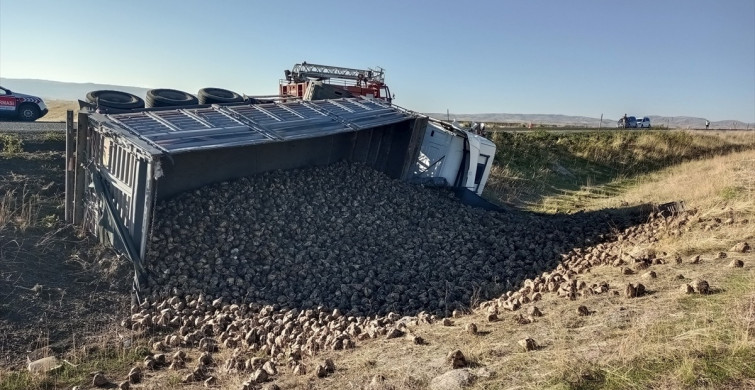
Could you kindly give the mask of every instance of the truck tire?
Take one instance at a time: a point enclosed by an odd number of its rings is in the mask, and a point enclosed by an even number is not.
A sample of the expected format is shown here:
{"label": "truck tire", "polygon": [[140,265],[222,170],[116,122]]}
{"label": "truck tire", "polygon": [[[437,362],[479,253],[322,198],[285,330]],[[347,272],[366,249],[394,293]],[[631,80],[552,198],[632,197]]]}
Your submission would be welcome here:
{"label": "truck tire", "polygon": [[169,107],[180,106],[197,105],[198,101],[196,97],[188,93],[182,91],[171,89],[153,89],[146,92],[146,107]]}
{"label": "truck tire", "polygon": [[118,109],[135,109],[144,108],[145,105],[144,100],[137,96],[126,92],[110,90],[98,90],[87,93],[86,97],[88,102],[100,106]]}
{"label": "truck tire", "polygon": [[34,104],[30,103],[21,104],[18,110],[18,118],[23,121],[33,121],[39,118],[41,113],[40,112],[39,107]]}
{"label": "truck tire", "polygon": [[239,102],[243,102],[244,98],[239,94],[229,90],[218,88],[204,88],[199,90],[197,95],[199,104],[231,103]]}

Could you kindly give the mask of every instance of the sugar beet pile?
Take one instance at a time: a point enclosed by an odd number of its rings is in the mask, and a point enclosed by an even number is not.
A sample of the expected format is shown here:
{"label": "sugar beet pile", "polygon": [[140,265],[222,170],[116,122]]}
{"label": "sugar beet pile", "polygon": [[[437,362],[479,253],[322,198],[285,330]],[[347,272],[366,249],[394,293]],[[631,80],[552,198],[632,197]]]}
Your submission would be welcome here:
{"label": "sugar beet pile", "polygon": [[444,190],[425,188],[393,180],[362,165],[339,163],[327,167],[275,172],[201,188],[158,204],[148,257],[149,291],[154,298],[197,296],[201,293],[206,301],[220,298],[227,303],[256,303],[303,309],[321,306],[354,315],[384,314],[390,312],[413,314],[422,311],[444,315],[455,309],[469,307],[477,300],[489,299],[518,286],[522,280],[554,267],[565,253],[599,238],[609,227],[604,215],[593,215],[582,218],[541,216],[519,212],[491,212],[462,205],[451,193]]}

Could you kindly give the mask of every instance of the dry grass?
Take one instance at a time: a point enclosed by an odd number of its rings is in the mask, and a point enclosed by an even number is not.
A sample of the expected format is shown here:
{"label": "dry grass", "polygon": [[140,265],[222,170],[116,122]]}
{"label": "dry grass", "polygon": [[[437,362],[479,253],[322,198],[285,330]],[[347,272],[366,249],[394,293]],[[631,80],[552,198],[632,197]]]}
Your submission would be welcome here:
{"label": "dry grass", "polygon": [[[493,138],[497,145],[496,162],[485,190],[486,196],[499,202],[537,207],[544,199],[562,192],[570,193],[598,186],[609,195],[618,193],[622,188],[614,188],[625,181],[681,163],[755,148],[755,131],[592,131],[575,133],[496,133]],[[605,185],[611,182],[614,187]]]}
{"label": "dry grass", "polygon": [[45,100],[45,104],[47,105],[49,110],[48,114],[38,120],[44,122],[62,122],[66,120],[66,114],[67,110],[72,110],[75,112],[77,112],[79,108],[77,101],[58,100]]}
{"label": "dry grass", "polygon": [[[143,345],[124,347],[123,340],[116,331],[109,329],[87,329],[85,333],[92,335],[84,340],[74,341],[73,349],[67,352],[62,358],[61,367],[48,374],[32,374],[26,371],[5,372],[0,369],[0,389],[7,390],[23,390],[71,388],[71,384],[76,384],[80,386],[91,384],[93,372],[103,371],[114,384],[122,382],[133,365],[143,359],[150,352],[142,340]],[[48,346],[41,347],[42,353],[35,355],[34,359],[50,356]],[[43,334],[42,343],[45,340]]]}
{"label": "dry grass", "polygon": [[39,219],[39,206],[40,198],[39,194],[32,194],[25,185],[18,194],[16,190],[8,190],[0,199],[0,232],[9,228],[17,228],[22,232],[31,227],[35,227]]}
{"label": "dry grass", "polygon": [[[755,151],[750,150],[740,153],[731,154],[698,161],[689,162],[663,171],[644,175],[635,179],[632,187],[619,195],[592,201],[588,209],[597,209],[617,206],[623,203],[637,204],[648,201],[661,202],[683,199],[687,202],[708,207],[724,206],[728,203],[735,202],[751,202],[755,195]],[[558,202],[560,197],[555,197],[548,200]],[[662,179],[663,185],[657,185]]]}
{"label": "dry grass", "polygon": [[694,227],[681,238],[667,239],[661,243],[670,251],[686,254],[728,249],[738,240],[755,236],[755,168],[755,151],[751,150],[678,165],[660,172],[640,176],[631,180],[618,180],[602,186],[585,187],[545,199],[536,208],[548,212],[560,209],[580,209],[593,210],[636,205],[649,202],[658,204],[683,200],[687,209],[694,209],[698,211],[697,217],[703,221],[693,220]]}

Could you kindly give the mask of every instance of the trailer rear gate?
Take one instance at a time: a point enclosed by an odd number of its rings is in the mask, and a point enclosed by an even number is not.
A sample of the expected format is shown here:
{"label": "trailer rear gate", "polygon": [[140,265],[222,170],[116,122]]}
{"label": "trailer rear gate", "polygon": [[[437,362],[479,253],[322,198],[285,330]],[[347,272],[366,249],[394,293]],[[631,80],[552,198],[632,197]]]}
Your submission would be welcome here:
{"label": "trailer rear gate", "polygon": [[67,175],[75,175],[75,185],[66,187],[66,215],[70,222],[81,225],[103,242],[109,243],[133,262],[136,270],[136,288],[143,275],[154,202],[201,186],[269,171],[328,165],[343,160],[363,163],[396,179],[407,179],[413,164],[417,159],[428,118],[377,101],[350,98],[346,99],[279,103],[193,106],[179,109],[149,109],[117,114],[106,114],[83,111],[79,113],[77,130],[69,120],[68,140],[77,132],[76,150],[67,147]]}

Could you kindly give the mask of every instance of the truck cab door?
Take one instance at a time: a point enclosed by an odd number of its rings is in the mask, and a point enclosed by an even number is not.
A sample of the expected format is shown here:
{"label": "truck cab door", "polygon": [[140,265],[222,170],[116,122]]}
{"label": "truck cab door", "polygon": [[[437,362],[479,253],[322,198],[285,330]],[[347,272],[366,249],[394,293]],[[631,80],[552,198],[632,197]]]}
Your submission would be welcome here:
{"label": "truck cab door", "polygon": [[471,191],[481,196],[489,176],[495,154],[496,147],[494,143],[481,136],[465,131],[467,136],[468,144],[467,156],[466,160],[468,164],[467,169],[464,186]]}
{"label": "truck cab door", "polygon": [[14,116],[16,112],[17,106],[17,99],[12,95],[11,91],[0,87],[0,116]]}
{"label": "truck cab door", "polygon": [[387,85],[384,85],[382,88],[384,95],[383,94],[384,99],[389,103],[387,104],[391,104],[392,100],[392,95],[391,97],[390,91]]}

